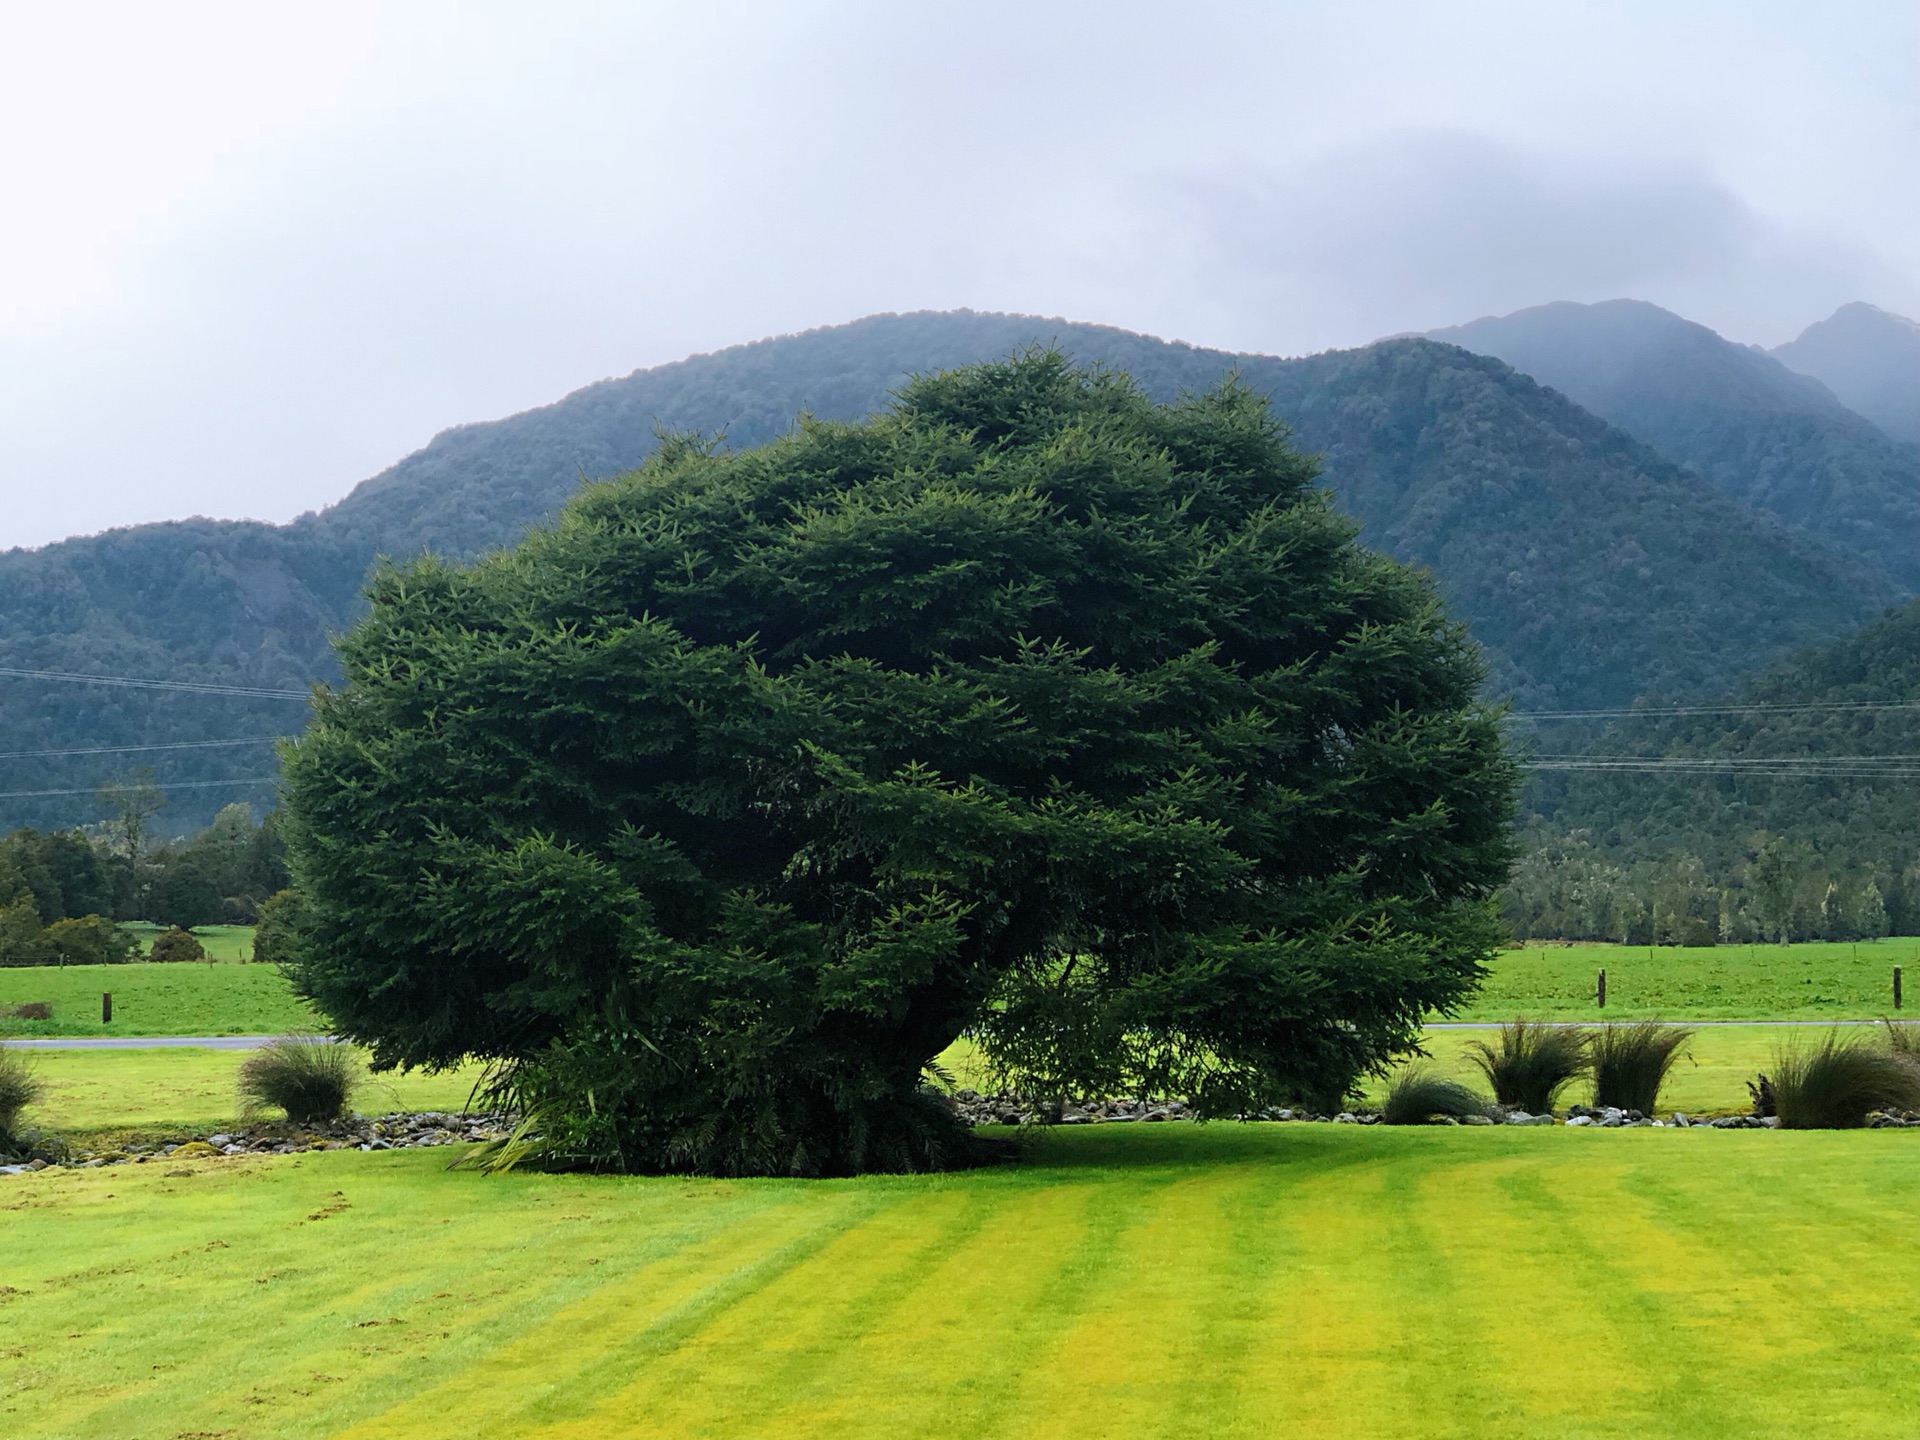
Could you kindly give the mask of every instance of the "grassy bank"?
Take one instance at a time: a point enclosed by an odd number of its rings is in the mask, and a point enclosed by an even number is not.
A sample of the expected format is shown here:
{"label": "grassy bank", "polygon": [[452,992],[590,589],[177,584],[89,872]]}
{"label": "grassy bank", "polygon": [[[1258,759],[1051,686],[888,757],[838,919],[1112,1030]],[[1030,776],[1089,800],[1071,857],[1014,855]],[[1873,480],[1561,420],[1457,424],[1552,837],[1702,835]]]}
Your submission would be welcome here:
{"label": "grassy bank", "polygon": [[[139,1036],[269,1034],[322,1027],[322,1022],[295,995],[277,967],[258,965],[135,962],[127,965],[0,968],[0,1013],[22,1003],[47,1002],[54,1008],[51,1021],[26,1021],[0,1017],[0,1038],[38,1036]],[[113,1024],[101,1024],[101,992],[114,996]]]}
{"label": "grassy bank", "polygon": [[1024,1165],[949,1177],[754,1183],[448,1175],[430,1151],[153,1165],[2,1180],[0,1429],[11,1436],[541,1437],[1190,1436],[1906,1436],[1920,1397],[1920,1251],[1888,1240],[1910,1228],[1920,1146],[1909,1132],[1818,1134],[1294,1128],[1110,1127],[1052,1134]]}

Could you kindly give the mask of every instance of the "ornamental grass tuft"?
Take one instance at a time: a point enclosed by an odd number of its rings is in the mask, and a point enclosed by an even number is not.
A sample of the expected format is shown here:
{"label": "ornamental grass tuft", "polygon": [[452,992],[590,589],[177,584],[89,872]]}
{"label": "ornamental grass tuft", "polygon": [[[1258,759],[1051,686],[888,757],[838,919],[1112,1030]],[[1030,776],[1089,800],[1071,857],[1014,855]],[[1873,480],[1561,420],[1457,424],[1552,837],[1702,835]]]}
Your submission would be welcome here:
{"label": "ornamental grass tuft", "polygon": [[1879,1049],[1863,1036],[1853,1035],[1842,1038],[1831,1030],[1816,1047],[1783,1051],[1777,1059],[1771,1078],[1775,1107],[1782,1129],[1840,1129],[1861,1127],[1872,1111],[1920,1108],[1920,1068],[1908,1054]]}
{"label": "ornamental grass tuft", "polygon": [[38,1102],[44,1094],[44,1085],[34,1073],[25,1054],[0,1045],[0,1149],[11,1148],[10,1143],[18,1136],[20,1116],[26,1108]]}
{"label": "ornamental grass tuft", "polygon": [[1498,1046],[1477,1040],[1466,1047],[1471,1061],[1486,1076],[1498,1104],[1537,1114],[1551,1113],[1560,1090],[1590,1068],[1587,1031],[1579,1027],[1547,1025],[1517,1019],[1501,1026]]}
{"label": "ornamental grass tuft", "polygon": [[1488,1107],[1484,1099],[1462,1083],[1439,1075],[1422,1063],[1410,1066],[1393,1084],[1382,1108],[1381,1122],[1392,1125],[1425,1124],[1437,1117],[1458,1119],[1486,1115]]}
{"label": "ornamental grass tuft", "polygon": [[324,1123],[340,1117],[362,1081],[360,1058],[349,1047],[311,1036],[287,1036],[266,1043],[239,1066],[238,1087],[244,1110],[254,1114],[269,1106],[283,1110],[288,1120],[298,1124]]}
{"label": "ornamental grass tuft", "polygon": [[1589,1044],[1595,1105],[1652,1114],[1658,1105],[1659,1093],[1683,1045],[1692,1037],[1693,1030],[1653,1021],[1601,1025],[1590,1031]]}

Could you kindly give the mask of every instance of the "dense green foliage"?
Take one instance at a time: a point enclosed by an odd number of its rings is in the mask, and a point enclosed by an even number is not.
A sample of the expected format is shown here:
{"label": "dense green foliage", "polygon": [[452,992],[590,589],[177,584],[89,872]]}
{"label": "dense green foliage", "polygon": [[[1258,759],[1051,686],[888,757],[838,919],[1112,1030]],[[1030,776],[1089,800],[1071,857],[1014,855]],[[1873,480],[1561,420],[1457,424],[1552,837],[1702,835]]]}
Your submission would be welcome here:
{"label": "dense green foliage", "polygon": [[1422,1016],[1468,994],[1494,935],[1486,897],[1506,872],[1512,777],[1492,718],[1477,706],[1478,658],[1419,575],[1358,547],[1256,395],[1237,385],[1159,408],[1127,380],[1041,354],[918,380],[869,425],[813,423],[763,450],[728,453],[677,440],[634,476],[586,492],[555,527],[468,572],[429,562],[380,575],[370,616],[341,643],[347,678],[286,757],[290,837],[310,918],[293,971],[302,990],[382,1064],[446,1065],[473,1053],[513,1061],[512,1084],[564,1159],[621,1168],[808,1173],[949,1163],[965,1137],[918,1089],[926,1065],[971,1027],[1000,1066],[1052,1094],[1125,1082],[1227,1114],[1279,1096],[1330,1096],[1416,1043]]}
{"label": "dense green foliage", "polygon": [[[1726,687],[1770,655],[1841,634],[1898,596],[1848,556],[1814,548],[1497,361],[1415,339],[1291,360],[1196,349],[1095,325],[964,312],[880,317],[710,354],[594,385],[538,411],[447,432],[328,510],[283,527],[201,521],[139,527],[0,557],[0,665],[273,686],[334,675],[325,635],[361,614],[363,577],[378,554],[473,557],[550,518],[586,477],[620,474],[652,453],[656,423],[759,445],[785,432],[800,412],[847,421],[875,412],[910,374],[1003,356],[1034,340],[1057,341],[1078,360],[1120,366],[1161,402],[1237,371],[1323,460],[1337,506],[1361,520],[1367,544],[1432,568],[1449,605],[1488,650],[1494,693],[1514,692],[1524,705],[1623,703],[1646,692],[1698,694]],[[0,677],[0,727],[17,750],[267,737],[299,728],[298,701],[168,694],[37,681]],[[271,805],[273,764],[265,743],[163,752],[143,757],[172,791],[160,825],[178,834],[201,825],[228,799]],[[115,756],[65,755],[0,760],[0,791],[57,792],[0,795],[0,815],[48,829],[97,819],[91,790],[123,763]]]}
{"label": "dense green foliage", "polygon": [[1840,402],[1825,386],[1753,348],[1726,341],[1709,329],[1642,302],[1623,300],[1594,305],[1554,304],[1436,332],[1434,336],[1500,358],[1697,472],[1729,496],[1771,512],[1792,526],[1878,568],[1908,595],[1920,588],[1920,447],[1894,439]]}
{"label": "dense green foliage", "polygon": [[1588,1034],[1587,1052],[1594,1084],[1594,1105],[1653,1114],[1668,1076],[1693,1032],[1684,1028],[1646,1020],[1627,1023],[1607,1023],[1595,1027]]}
{"label": "dense green foliage", "polygon": [[1488,1107],[1484,1099],[1459,1081],[1438,1074],[1422,1062],[1409,1066],[1394,1080],[1382,1105],[1380,1116],[1382,1122],[1389,1125],[1425,1124],[1438,1118],[1454,1120],[1487,1115]]}
{"label": "dense green foliage", "polygon": [[[1631,718],[1576,740],[1541,727],[1540,748],[1663,758],[1702,767],[1701,772],[1553,773],[1537,776],[1529,791],[1529,848],[1502,903],[1517,935],[1683,942],[1691,921],[1705,942],[1762,939],[1848,939],[1920,933],[1920,834],[1916,834],[1914,756],[1920,754],[1920,602],[1897,608],[1846,640],[1770,668],[1724,698],[1729,707],[1784,707],[1738,714]],[[1810,774],[1764,774],[1769,760],[1802,761],[1865,756],[1865,764]]]}

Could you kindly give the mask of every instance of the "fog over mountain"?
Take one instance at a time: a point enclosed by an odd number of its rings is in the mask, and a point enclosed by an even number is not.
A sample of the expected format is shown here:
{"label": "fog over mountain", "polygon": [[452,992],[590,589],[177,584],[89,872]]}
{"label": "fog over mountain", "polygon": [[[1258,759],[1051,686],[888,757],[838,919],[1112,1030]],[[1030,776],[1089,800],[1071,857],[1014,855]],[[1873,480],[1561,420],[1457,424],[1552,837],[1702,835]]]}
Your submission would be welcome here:
{"label": "fog over mountain", "polygon": [[1809,326],[1797,339],[1772,349],[1771,354],[1795,371],[1819,379],[1849,407],[1897,438],[1920,442],[1920,323],[1864,302],[1846,304],[1827,319]]}

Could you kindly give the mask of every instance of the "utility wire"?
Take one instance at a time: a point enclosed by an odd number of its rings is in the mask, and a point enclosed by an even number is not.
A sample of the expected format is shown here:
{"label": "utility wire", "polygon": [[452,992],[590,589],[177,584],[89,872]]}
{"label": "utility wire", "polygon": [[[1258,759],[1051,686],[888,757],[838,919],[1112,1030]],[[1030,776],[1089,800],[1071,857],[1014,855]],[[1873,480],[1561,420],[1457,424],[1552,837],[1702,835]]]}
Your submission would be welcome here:
{"label": "utility wire", "polygon": [[[221,780],[175,782],[156,782],[153,787],[164,791],[240,785],[270,785],[278,783],[278,776],[250,777]],[[52,789],[0,792],[0,799],[30,798],[83,795],[96,795],[116,782],[104,782],[96,786],[73,789]]]}
{"label": "utility wire", "polygon": [[1907,702],[1821,702],[1678,707],[1527,711],[1510,711],[1508,718],[1538,720],[1596,719],[1601,718],[1640,718],[1657,719],[1692,716],[1895,711],[1920,709],[1920,701]]}
{"label": "utility wire", "polygon": [[142,678],[0,667],[0,678],[29,679],[98,684],[119,687],[271,699],[308,700],[309,691],[284,688],[224,685],[208,682],[173,681]]}
{"label": "utility wire", "polygon": [[87,755],[137,753],[142,752],[240,746],[275,742],[283,736],[264,736],[239,739],[188,741],[129,745],[47,749],[0,752],[0,760]]}

